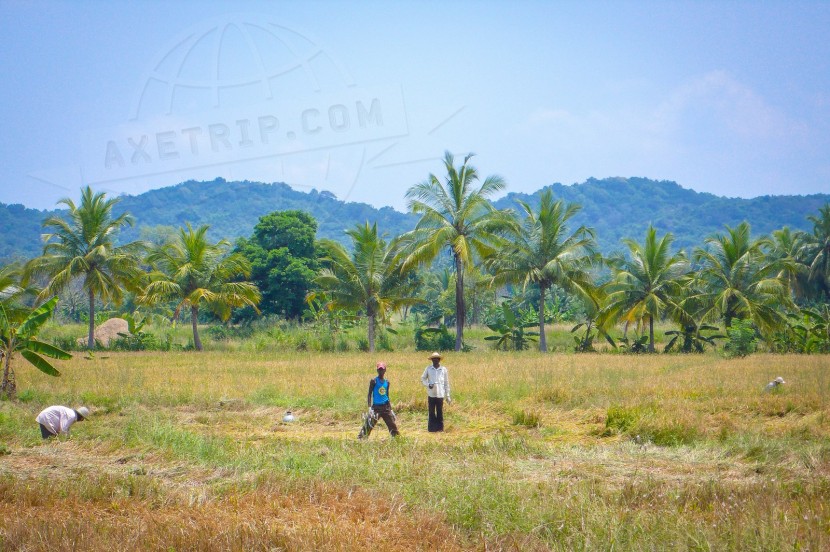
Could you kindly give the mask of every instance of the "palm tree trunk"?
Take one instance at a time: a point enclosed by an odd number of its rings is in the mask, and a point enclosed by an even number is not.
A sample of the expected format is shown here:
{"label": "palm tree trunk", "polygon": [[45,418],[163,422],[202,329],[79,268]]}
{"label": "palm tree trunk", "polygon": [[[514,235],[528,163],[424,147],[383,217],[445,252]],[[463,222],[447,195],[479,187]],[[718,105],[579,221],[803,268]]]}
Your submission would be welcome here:
{"label": "palm tree trunk", "polygon": [[454,254],[455,259],[456,279],[456,336],[455,351],[461,351],[463,340],[463,330],[465,319],[465,306],[464,299],[463,276],[463,260],[456,254]]}
{"label": "palm tree trunk", "polygon": [[655,353],[654,338],[654,326],[653,315],[649,315],[649,353]]}
{"label": "palm tree trunk", "polygon": [[195,306],[191,306],[191,322],[194,340],[194,348],[198,351],[202,351],[203,347],[199,337],[198,330],[198,307],[194,305]]}
{"label": "palm tree trunk", "polygon": [[89,293],[89,317],[88,340],[88,349],[93,351],[95,343],[94,333],[95,323],[95,312],[94,293],[90,288]]}
{"label": "palm tree trunk", "polygon": [[16,384],[13,371],[11,369],[11,353],[8,354],[0,353],[0,360],[2,358],[4,367],[3,372],[2,384],[0,384],[0,393],[11,399],[15,398],[16,394]]}
{"label": "palm tree trunk", "polygon": [[375,316],[373,313],[368,315],[368,332],[369,352],[375,352],[375,327],[376,323]]}
{"label": "palm tree trunk", "polygon": [[540,284],[540,292],[539,315],[539,348],[541,352],[547,352],[547,348],[545,330],[545,299],[546,287],[544,284]]}

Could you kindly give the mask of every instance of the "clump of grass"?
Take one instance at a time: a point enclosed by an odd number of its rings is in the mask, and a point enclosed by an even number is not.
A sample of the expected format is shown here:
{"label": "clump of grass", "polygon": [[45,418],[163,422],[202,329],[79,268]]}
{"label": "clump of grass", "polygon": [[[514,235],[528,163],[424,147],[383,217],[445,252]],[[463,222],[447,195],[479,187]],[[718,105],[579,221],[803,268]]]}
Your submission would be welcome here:
{"label": "clump of grass", "polygon": [[643,408],[639,406],[628,407],[619,405],[614,405],[608,408],[606,415],[605,427],[608,432],[626,433],[637,425],[643,416],[644,412]]}
{"label": "clump of grass", "polygon": [[514,413],[513,416],[513,425],[522,426],[530,428],[537,428],[541,427],[541,422],[539,414],[533,411],[522,410]]}
{"label": "clump of grass", "polygon": [[700,435],[700,431],[696,427],[689,425],[677,420],[674,420],[662,423],[644,423],[639,425],[635,430],[641,439],[649,441],[656,445],[669,447],[686,445],[690,445],[697,441]]}
{"label": "clump of grass", "polygon": [[551,403],[557,405],[566,405],[570,403],[573,397],[572,392],[560,387],[551,387],[553,388],[548,388],[536,393],[536,398],[541,402]]}

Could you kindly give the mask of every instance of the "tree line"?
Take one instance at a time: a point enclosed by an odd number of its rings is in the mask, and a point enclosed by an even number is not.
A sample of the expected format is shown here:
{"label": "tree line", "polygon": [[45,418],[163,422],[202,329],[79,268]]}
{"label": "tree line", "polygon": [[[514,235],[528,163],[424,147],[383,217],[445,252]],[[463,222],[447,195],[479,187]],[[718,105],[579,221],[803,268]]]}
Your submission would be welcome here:
{"label": "tree line", "polygon": [[[506,187],[500,176],[481,177],[468,156],[459,162],[447,151],[441,175],[432,174],[406,192],[409,211],[419,218],[414,229],[387,240],[376,224],[365,223],[346,230],[350,247],[330,239],[316,240],[317,222],[304,211],[275,212],[261,217],[249,239],[210,241],[207,226],[151,229],[140,240],[118,244],[117,234],[135,223],[130,213],[113,214],[118,200],[84,187],[79,204],[64,198],[67,214],[44,219],[43,254],[23,264],[0,268],[0,337],[3,341],[4,390],[8,385],[11,357],[17,349],[27,351],[23,357],[48,373],[51,366],[40,355],[61,358],[62,351],[31,340],[21,349],[20,330],[33,331],[34,325],[23,327],[36,311],[39,322],[55,308],[52,298],[78,286],[86,297],[88,324],[87,348],[95,348],[95,315],[98,304],[164,307],[169,317],[189,316],[195,350],[202,350],[198,324],[205,311],[223,321],[255,317],[262,313],[298,318],[310,312],[343,310],[366,319],[369,350],[374,350],[377,328],[388,326],[394,313],[422,312],[427,322],[454,321],[456,350],[462,350],[469,316],[479,323],[476,303],[482,289],[491,297],[520,297],[533,308],[536,326],[539,349],[547,352],[546,331],[552,300],[571,299],[580,303],[585,334],[576,340],[578,350],[591,350],[594,338],[603,337],[616,347],[608,329],[623,324],[623,346],[655,352],[654,321],[671,320],[678,326],[668,347],[691,352],[711,342],[716,322],[727,332],[743,323],[780,349],[793,350],[830,350],[830,203],[808,218],[813,232],[777,230],[769,236],[753,237],[747,222],[712,235],[689,253],[673,250],[673,236],[649,227],[642,241],[625,238],[626,254],[600,255],[594,229],[583,225],[572,229],[570,222],[581,207],[555,198],[550,188],[542,192],[537,206],[518,200],[519,210],[495,208],[490,198]],[[514,338],[531,324],[505,306],[491,328],[502,333],[500,345],[522,348],[527,342]],[[436,305],[452,295],[452,306],[436,312]],[[627,340],[630,327],[637,336],[633,343]]]}

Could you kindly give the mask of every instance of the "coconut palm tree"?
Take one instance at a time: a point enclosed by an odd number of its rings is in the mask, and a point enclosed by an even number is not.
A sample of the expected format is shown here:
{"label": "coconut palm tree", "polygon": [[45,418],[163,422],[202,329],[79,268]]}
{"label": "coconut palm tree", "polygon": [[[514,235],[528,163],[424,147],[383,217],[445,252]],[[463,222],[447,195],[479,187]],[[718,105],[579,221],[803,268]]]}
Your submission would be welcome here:
{"label": "coconut palm tree", "polygon": [[468,163],[474,154],[467,155],[460,167],[456,167],[453,155],[449,152],[445,152],[443,163],[447,174],[442,179],[431,173],[426,180],[410,188],[406,194],[410,212],[422,215],[414,230],[405,236],[408,246],[403,264],[407,268],[434,260],[446,246],[452,255],[456,277],[455,303],[456,309],[456,339],[455,350],[461,350],[465,317],[464,280],[465,270],[474,264],[476,257],[483,258],[493,253],[496,248],[497,232],[511,225],[513,220],[508,211],[497,211],[487,198],[504,188],[506,183],[500,176],[489,176],[476,188],[479,177],[478,171]]}
{"label": "coconut palm tree", "polygon": [[808,220],[813,223],[813,232],[808,237],[808,242],[804,250],[805,255],[810,267],[810,280],[816,283],[820,291],[824,293],[825,297],[830,297],[830,202],[819,209],[819,216],[808,216]]}
{"label": "coconut palm tree", "polygon": [[647,230],[645,240],[642,244],[630,239],[623,240],[629,250],[629,259],[618,258],[611,262],[614,278],[610,285],[604,315],[613,320],[623,320],[627,323],[639,323],[647,318],[649,325],[649,337],[648,352],[654,352],[654,319],[669,313],[676,314],[680,309],[678,294],[680,280],[688,270],[688,262],[683,252],[671,254],[672,234],[668,233],[658,240],[655,228],[651,225]]}
{"label": "coconut palm tree", "polygon": [[497,285],[511,284],[522,284],[525,289],[528,284],[539,285],[540,295],[538,309],[539,343],[540,351],[547,351],[545,332],[545,298],[547,290],[555,284],[568,291],[576,293],[584,299],[589,300],[588,288],[592,285],[588,270],[596,256],[593,230],[582,226],[569,235],[568,221],[580,210],[580,206],[553,200],[552,190],[548,189],[541,194],[538,212],[525,202],[518,201],[525,215],[524,220],[510,229],[507,235],[508,245],[500,249],[486,263],[493,272],[492,282]]}
{"label": "coconut palm tree", "polygon": [[772,244],[768,254],[769,258],[779,263],[779,276],[787,282],[787,286],[794,298],[804,297],[809,291],[810,266],[804,259],[803,253],[810,243],[810,237],[807,233],[800,231],[793,232],[788,226],[772,232]]}
{"label": "coconut palm tree", "polygon": [[784,323],[784,318],[777,308],[782,305],[793,307],[789,294],[787,282],[781,271],[781,262],[766,255],[773,243],[767,238],[751,239],[751,230],[748,222],[743,222],[736,227],[726,227],[726,234],[718,233],[706,239],[706,247],[695,249],[694,261],[698,267],[696,271],[696,286],[699,290],[703,319],[722,318],[726,329],[730,328],[734,319],[750,319],[762,332],[770,332]]}
{"label": "coconut palm tree", "polygon": [[140,303],[153,304],[165,301],[175,301],[176,305],[173,317],[175,319],[183,308],[189,308],[195,349],[200,352],[203,348],[198,332],[198,318],[200,308],[203,304],[223,321],[227,321],[233,308],[249,305],[255,309],[261,294],[254,284],[244,281],[234,281],[238,278],[248,278],[251,270],[250,264],[244,256],[238,253],[226,255],[231,245],[226,239],[212,244],[206,236],[209,227],[205,224],[194,231],[188,223],[185,228],[181,228],[175,239],[151,250],[146,259],[154,269],[147,277],[148,282],[138,297]]}
{"label": "coconut palm tree", "polygon": [[324,292],[330,308],[341,308],[354,311],[362,311],[367,319],[367,334],[370,352],[374,352],[377,320],[388,321],[389,315],[402,306],[415,304],[421,301],[411,295],[416,282],[407,277],[407,272],[401,270],[396,243],[387,244],[378,233],[377,225],[366,222],[346,231],[352,242],[352,253],[348,252],[341,244],[332,240],[321,240],[319,245],[325,253],[324,267],[314,281]]}
{"label": "coconut palm tree", "polygon": [[140,241],[116,247],[117,232],[122,228],[133,224],[132,218],[127,212],[113,218],[113,207],[118,203],[119,199],[107,199],[105,193],[95,193],[87,186],[81,190],[81,200],[78,206],[69,198],[61,199],[59,204],[65,204],[69,210],[66,217],[54,216],[47,218],[41,225],[52,232],[44,234],[45,243],[42,256],[29,261],[25,269],[26,279],[47,276],[49,280],[39,297],[41,299],[58,294],[74,281],[80,279],[89,302],[89,323],[87,348],[94,349],[95,307],[96,296],[104,302],[121,303],[124,297],[124,289],[135,289],[140,274],[139,258],[142,248]]}

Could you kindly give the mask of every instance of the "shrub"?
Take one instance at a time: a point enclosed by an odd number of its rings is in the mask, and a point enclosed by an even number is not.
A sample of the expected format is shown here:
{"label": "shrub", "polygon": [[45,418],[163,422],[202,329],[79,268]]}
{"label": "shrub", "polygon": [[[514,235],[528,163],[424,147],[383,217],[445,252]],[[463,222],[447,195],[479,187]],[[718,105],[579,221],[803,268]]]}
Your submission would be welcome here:
{"label": "shrub", "polygon": [[112,342],[111,346],[111,350],[132,351],[159,350],[165,350],[166,346],[154,334],[147,332],[140,332],[136,335],[118,334],[121,336]]}
{"label": "shrub", "polygon": [[219,325],[211,326],[206,329],[207,336],[214,341],[225,341],[233,339],[245,339],[251,337],[253,334],[254,328],[249,324],[238,326],[233,326]]}
{"label": "shrub", "polygon": [[728,340],[724,348],[725,353],[728,358],[740,357],[744,357],[756,351],[758,342],[756,329],[750,321],[739,320],[735,320],[727,331]]}
{"label": "shrub", "polygon": [[387,332],[381,332],[377,340],[377,349],[380,351],[393,351],[393,348],[391,344],[389,336]]}
{"label": "shrub", "polygon": [[333,338],[329,335],[325,335],[320,338],[320,350],[324,352],[329,352],[334,351],[335,347],[335,343]]}
{"label": "shrub", "polygon": [[415,347],[417,351],[433,351],[452,350],[455,346],[455,337],[449,333],[447,326],[443,324],[436,328],[418,328],[415,332]]}

